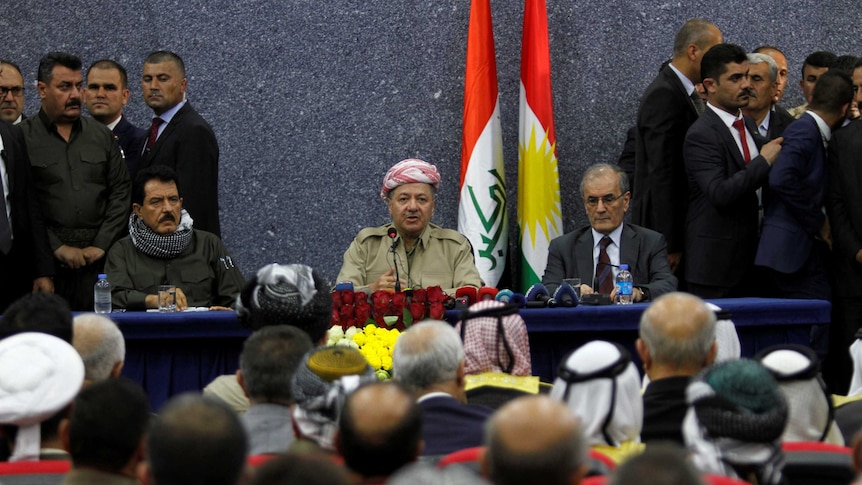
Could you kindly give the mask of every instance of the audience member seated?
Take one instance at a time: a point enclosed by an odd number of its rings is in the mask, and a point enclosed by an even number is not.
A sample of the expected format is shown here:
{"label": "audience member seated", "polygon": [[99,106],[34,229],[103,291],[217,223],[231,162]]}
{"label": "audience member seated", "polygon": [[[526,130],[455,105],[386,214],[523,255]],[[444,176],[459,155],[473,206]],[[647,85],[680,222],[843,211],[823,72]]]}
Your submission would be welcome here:
{"label": "audience member seated", "polygon": [[348,474],[344,468],[326,457],[307,454],[287,454],[272,458],[255,470],[250,485],[347,485],[351,483]]}
{"label": "audience member seated", "polygon": [[[273,263],[262,267],[245,285],[236,302],[237,314],[242,325],[253,330],[258,330],[270,325],[289,325],[303,330],[315,345],[324,344],[332,313],[332,299],[328,283],[309,266],[298,264],[281,265]],[[241,415],[249,409],[249,402],[243,390],[238,383],[235,374],[218,377],[203,390],[204,395],[216,397],[227,403]]]}
{"label": "audience member seated", "polygon": [[74,401],[70,418],[61,423],[60,434],[64,447],[70,452],[74,467],[64,478],[63,485],[134,485],[139,483],[136,478],[138,464],[143,460],[146,433],[149,427],[150,410],[146,394],[139,385],[125,378],[117,378],[97,381],[81,391]]}
{"label": "audience member seated", "polygon": [[535,394],[539,392],[539,378],[532,376],[530,349],[526,324],[518,312],[517,307],[493,300],[485,300],[471,305],[468,312],[464,313],[455,328],[464,344],[467,402],[486,406],[496,409],[512,398],[528,394]]}
{"label": "audience member seated", "polygon": [[18,299],[7,308],[0,321],[0,339],[23,332],[39,332],[55,336],[71,344],[73,333],[73,317],[67,301],[56,294],[40,292],[26,295]]}
{"label": "audience member seated", "polygon": [[[356,290],[378,291],[382,289],[395,290],[397,278],[399,288],[439,286],[450,295],[454,295],[455,289],[466,286],[481,287],[483,283],[477,270],[471,244],[467,238],[456,231],[442,228],[430,223],[435,208],[440,176],[435,166],[419,159],[405,159],[390,168],[384,178],[380,196],[385,202],[392,218],[392,223],[361,230],[344,254],[343,263],[336,281],[351,281]],[[394,228],[396,232],[394,239],[388,232]],[[395,263],[399,272],[396,278]]]}
{"label": "audience member seated", "polygon": [[345,398],[362,384],[376,382],[376,374],[359,351],[349,347],[321,347],[306,354],[293,376],[291,383],[291,391],[295,404],[293,408],[293,417],[296,439],[289,451],[298,452],[335,452],[334,439]]}
{"label": "audience member seated", "polygon": [[641,438],[644,443],[667,440],[683,445],[682,426],[687,410],[686,391],[691,377],[713,363],[716,355],[716,316],[700,298],[689,294],[675,292],[663,296],[654,301],[641,316],[639,332],[636,348],[642,362],[645,373],[650,380],[643,395],[644,421]]}
{"label": "audience member seated", "polygon": [[443,468],[437,467],[430,463],[419,461],[403,467],[389,478],[386,483],[388,485],[436,485],[441,484],[474,485],[489,485],[489,482],[485,480],[475,471],[466,466],[450,466]]}
{"label": "audience member seated", "polygon": [[788,424],[781,438],[783,442],[812,441],[820,441],[844,446],[844,440],[834,420],[834,413],[832,397],[820,375],[820,362],[815,352],[809,347],[788,344],[769,347],[758,353],[755,359],[761,362],[773,375],[786,399],[789,410]]}
{"label": "audience member seated", "polygon": [[128,224],[129,234],[112,245],[107,254],[105,270],[112,285],[113,308],[139,310],[158,308],[158,290],[160,285],[170,284],[176,286],[176,305],[179,312],[189,307],[209,307],[213,309],[226,309],[233,304],[244,283],[243,277],[219,237],[211,233],[193,228],[193,215],[182,209],[183,200],[180,194],[180,183],[175,172],[166,166],[156,165],[139,171],[135,178],[132,189],[132,210]]}
{"label": "audience member seated", "polygon": [[146,445],[147,453],[146,460],[138,469],[138,477],[143,485],[183,484],[188,485],[235,485],[246,482],[244,474],[247,451],[247,439],[237,415],[221,401],[189,393],[174,397],[162,408],[158,417],[150,428]]}
{"label": "audience member seated", "polygon": [[291,390],[291,380],[304,355],[313,348],[312,344],[306,333],[295,327],[284,325],[266,326],[255,332],[245,341],[240,358],[240,368],[237,372],[237,380],[251,402],[250,409],[240,417],[249,440],[249,454],[253,455],[286,452],[294,438],[291,416],[293,401]]}
{"label": "audience member seated", "polygon": [[422,416],[418,406],[409,392],[395,382],[376,382],[362,386],[346,398],[336,437],[336,447],[356,482],[367,484],[382,483],[397,470],[417,459],[422,450]]}
{"label": "audience member seated", "polygon": [[855,436],[862,428],[862,330],[856,333],[856,341],[850,346],[849,351],[853,366],[852,376],[847,397],[834,395],[835,403],[835,421],[843,436],[845,443],[853,445]]}
{"label": "audience member seated", "polygon": [[[68,460],[68,454],[63,450],[58,434],[59,422],[67,416],[71,402],[80,390],[84,379],[84,366],[78,353],[66,342],[54,336],[35,332],[24,332],[0,340],[0,424],[3,429],[0,438],[5,437],[6,450],[11,450],[10,461]],[[7,457],[0,457],[1,462]]]}
{"label": "audience member seated", "polygon": [[580,187],[585,209],[590,225],[556,238],[550,242],[547,265],[541,280],[552,294],[565,278],[580,278],[581,284],[580,291],[582,295],[597,293],[609,295],[612,301],[616,293],[614,279],[620,264],[629,264],[634,283],[633,299],[637,302],[650,300],[677,289],[678,279],[672,274],[669,264],[666,241],[661,234],[647,228],[624,223],[625,214],[628,210],[631,195],[626,174],[617,166],[606,164],[596,164],[588,168],[583,176]]}
{"label": "audience member seated", "polygon": [[616,469],[609,480],[608,485],[640,485],[648,482],[651,485],[704,485],[698,472],[687,460],[685,449],[671,441],[647,446],[644,452],[627,460]]}
{"label": "audience member seated", "polygon": [[83,360],[85,368],[85,385],[120,376],[125,361],[125,343],[123,335],[117,326],[110,318],[94,313],[86,313],[75,316],[73,320],[73,335],[72,344]]}
{"label": "audience member seated", "polygon": [[487,425],[486,432],[487,451],[482,459],[483,474],[496,485],[577,485],[587,471],[587,443],[579,419],[565,405],[544,395],[519,397],[506,404],[492,416]]}
{"label": "audience member seated", "polygon": [[436,321],[424,321],[414,325],[400,336],[393,352],[393,363],[394,379],[413,393],[421,411],[423,422],[422,436],[424,441],[423,455],[440,456],[461,449],[482,445],[484,424],[494,411],[488,408],[467,403],[465,388],[465,350],[456,330],[446,322]]}
{"label": "audience member seated", "polygon": [[592,341],[583,345],[568,355],[560,364],[550,397],[567,405],[570,411],[581,419],[583,432],[590,448],[611,457],[617,463],[642,451],[643,446],[640,442],[640,434],[643,423],[643,403],[640,392],[640,376],[627,350],[619,344],[603,341]]}
{"label": "audience member seated", "polygon": [[780,439],[788,420],[788,409],[786,401],[769,371],[757,361],[745,359],[719,363],[705,369],[693,378],[687,390],[687,398],[690,406],[683,427],[683,434],[693,462],[702,473],[712,473],[740,479],[760,485],[777,485],[783,483],[784,458]]}

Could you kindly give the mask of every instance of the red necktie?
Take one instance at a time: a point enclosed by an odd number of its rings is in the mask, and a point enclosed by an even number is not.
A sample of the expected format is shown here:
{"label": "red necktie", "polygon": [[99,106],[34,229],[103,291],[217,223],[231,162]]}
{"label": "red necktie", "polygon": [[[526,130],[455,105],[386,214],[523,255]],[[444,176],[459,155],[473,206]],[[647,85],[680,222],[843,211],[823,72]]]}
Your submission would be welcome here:
{"label": "red necktie", "polygon": [[159,126],[165,121],[157,117],[153,118],[149,133],[148,139],[146,145],[146,150],[150,150],[156,141],[158,134]]}
{"label": "red necktie", "polygon": [[733,122],[732,126],[736,128],[739,133],[744,159],[746,165],[750,163],[751,159],[746,137],[746,131],[744,121],[741,117]]}
{"label": "red necktie", "polygon": [[607,252],[607,247],[613,242],[609,237],[605,236],[599,241],[600,249],[598,261],[596,266],[595,277],[599,284],[598,291],[602,294],[610,294],[614,287],[612,275],[612,269],[609,256]]}

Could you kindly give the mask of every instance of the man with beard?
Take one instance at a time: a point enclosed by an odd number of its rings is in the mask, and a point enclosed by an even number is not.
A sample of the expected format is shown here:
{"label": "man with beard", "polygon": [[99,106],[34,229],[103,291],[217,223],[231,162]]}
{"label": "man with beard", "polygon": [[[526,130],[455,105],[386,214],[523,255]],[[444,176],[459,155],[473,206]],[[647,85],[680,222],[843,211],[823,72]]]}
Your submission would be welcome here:
{"label": "man with beard", "polygon": [[781,149],[782,137],[761,145],[762,140],[754,128],[747,126],[740,110],[749,103],[749,65],[745,51],[735,44],[717,44],[704,55],[701,65],[704,86],[708,95],[707,109],[688,131],[684,146],[684,160],[689,182],[690,203],[686,219],[685,248],[689,263],[684,270],[689,291],[703,298],[719,298],[752,295],[750,285],[756,283],[751,276],[758,239],[758,203],[757,190],[765,183]]}
{"label": "man with beard", "polygon": [[244,284],[244,278],[219,238],[211,233],[193,228],[193,218],[184,208],[176,173],[166,166],[158,165],[139,171],[134,181],[132,193],[132,213],[129,218],[129,235],[117,242],[108,253],[105,270],[112,285],[113,307],[140,310],[158,307],[158,285],[174,285],[176,289],[176,304],[178,312],[190,307],[209,307],[213,309],[226,309],[233,304]]}
{"label": "man with beard", "polygon": [[748,54],[750,87],[749,89],[749,104],[742,109],[743,114],[753,119],[761,136],[771,140],[781,136],[784,129],[796,119],[783,109],[776,109],[775,100],[779,87],[779,65],[770,55],[759,53]]}
{"label": "man with beard", "polygon": [[42,102],[39,113],[21,123],[32,169],[33,185],[40,203],[56,268],[54,279],[55,291],[66,299],[73,311],[91,311],[93,307],[93,286],[102,270],[106,251],[122,233],[128,212],[130,184],[128,174],[118,144],[109,129],[93,119],[81,117],[83,88],[82,63],[78,57],[64,52],[51,52],[42,57],[39,64],[37,89]]}

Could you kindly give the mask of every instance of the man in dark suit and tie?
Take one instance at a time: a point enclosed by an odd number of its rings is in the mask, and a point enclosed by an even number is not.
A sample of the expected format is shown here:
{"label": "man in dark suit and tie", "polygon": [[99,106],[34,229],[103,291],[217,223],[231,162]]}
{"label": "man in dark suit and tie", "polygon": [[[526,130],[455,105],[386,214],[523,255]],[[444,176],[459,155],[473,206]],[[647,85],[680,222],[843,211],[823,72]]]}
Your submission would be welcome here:
{"label": "man in dark suit and tie", "polygon": [[847,349],[856,339],[854,335],[862,326],[862,190],[862,122],[856,121],[835,131],[828,145],[827,187],[825,201],[833,243],[831,268],[834,272],[833,313],[830,335],[830,354],[824,364],[826,381],[836,394],[846,391],[852,374],[852,365]]}
{"label": "man in dark suit and tie", "polygon": [[54,262],[42,216],[32,184],[29,159],[21,130],[4,121],[0,121],[0,191],[3,197],[0,201],[0,265],[0,312],[4,312],[10,303],[31,291],[42,291],[53,292]]}
{"label": "man in dark suit and tie", "polygon": [[671,270],[675,272],[682,259],[684,237],[683,228],[688,201],[687,184],[682,153],[683,142],[688,129],[703,110],[703,103],[694,87],[701,81],[700,60],[713,45],[722,42],[722,34],[716,26],[702,19],[693,19],[686,22],[675,37],[673,60],[661,70],[642,96],[637,118],[634,189],[632,204],[632,222],[660,232],[667,242]]}
{"label": "man in dark suit and tie", "polygon": [[564,278],[581,278],[581,295],[597,292],[615,296],[614,277],[620,264],[628,264],[634,280],[634,301],[646,301],[677,289],[677,279],[671,272],[667,257],[667,248],[664,237],[659,233],[643,227],[622,223],[629,206],[630,195],[627,177],[619,167],[607,164],[597,164],[588,168],[581,181],[581,190],[590,226],[566,234],[551,241],[547,265],[542,280],[552,294]]}
{"label": "man in dark suit and tie", "polygon": [[759,205],[757,191],[765,182],[781,148],[781,137],[759,147],[760,137],[755,138],[753,126],[746,126],[740,109],[748,104],[750,83],[747,55],[741,47],[731,44],[718,44],[703,56],[701,71],[708,96],[707,109],[688,131],[684,147],[685,167],[688,175],[690,200],[686,221],[686,259],[685,276],[689,291],[703,298],[719,298],[750,295],[755,282],[751,276],[758,239]]}
{"label": "man in dark suit and tie", "polygon": [[758,53],[748,54],[750,87],[748,105],[742,109],[743,114],[753,119],[760,135],[770,140],[781,136],[783,131],[796,119],[783,109],[778,109],[775,103],[779,85],[778,76],[779,66],[772,57],[766,54]]}
{"label": "man in dark suit and tie", "polygon": [[180,179],[186,181],[184,192],[184,206],[194,220],[195,228],[213,233],[220,237],[218,197],[218,172],[219,150],[215,134],[210,126],[185,99],[187,82],[183,60],[176,54],[168,51],[155,51],[147,57],[143,66],[142,87],[144,99],[155,114],[139,164],[138,170],[154,165],[167,165],[176,172]]}
{"label": "man in dark suit and tie", "polygon": [[134,179],[137,168],[138,160],[144,147],[147,135],[146,131],[130,123],[123,114],[123,108],[128,102],[130,95],[128,84],[127,73],[124,67],[115,61],[106,59],[94,62],[88,69],[87,76],[87,86],[85,92],[85,101],[88,111],[93,118],[107,126],[117,138],[123,153],[130,178]]}
{"label": "man in dark suit and tie", "polygon": [[769,173],[768,187],[764,193],[765,214],[755,264],[767,268],[771,285],[781,297],[832,300],[826,269],[827,242],[831,241],[829,223],[823,209],[826,186],[826,147],[833,131],[842,125],[853,97],[852,80],[845,72],[831,70],[820,77],[812,95],[807,111],[785,130],[782,148],[776,164]]}

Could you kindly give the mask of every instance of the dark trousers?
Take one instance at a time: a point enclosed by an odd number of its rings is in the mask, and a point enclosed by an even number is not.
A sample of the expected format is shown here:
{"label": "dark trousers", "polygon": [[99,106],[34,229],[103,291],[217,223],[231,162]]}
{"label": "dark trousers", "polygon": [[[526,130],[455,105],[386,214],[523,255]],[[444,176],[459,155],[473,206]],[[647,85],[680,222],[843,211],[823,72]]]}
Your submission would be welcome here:
{"label": "dark trousers", "polygon": [[54,277],[55,293],[64,298],[69,304],[72,311],[81,311],[92,312],[94,308],[94,298],[93,289],[99,273],[104,272],[104,257],[96,262],[78,269],[73,269],[60,265],[58,260],[55,265],[56,273]]}

